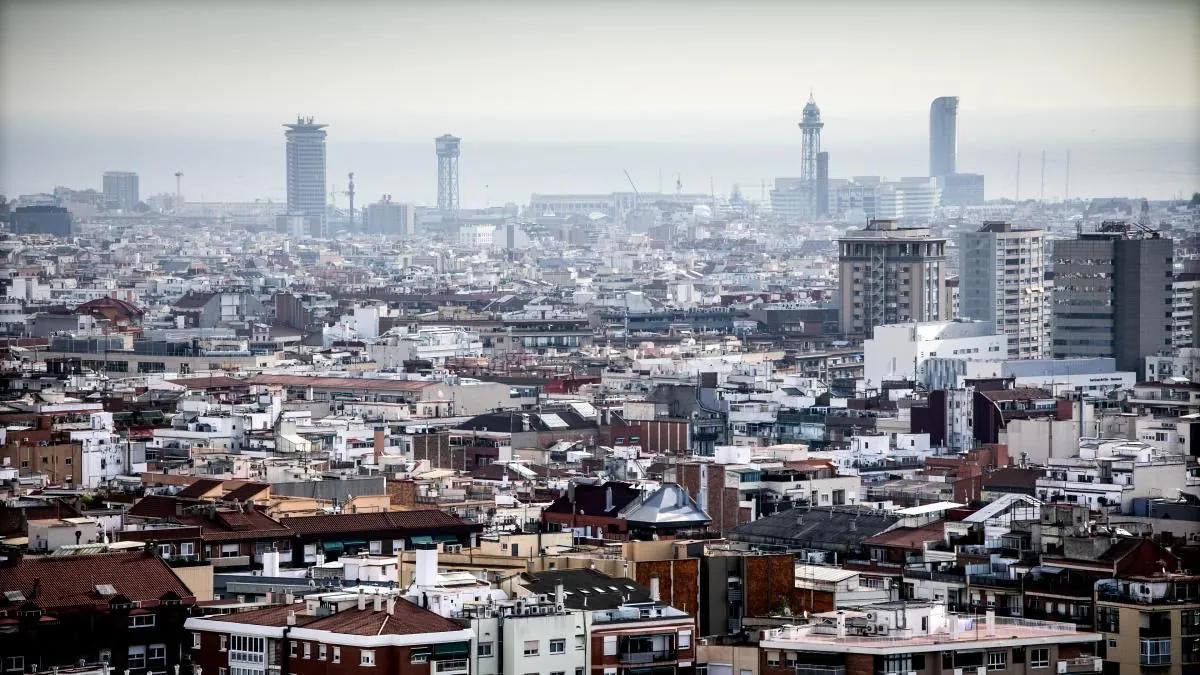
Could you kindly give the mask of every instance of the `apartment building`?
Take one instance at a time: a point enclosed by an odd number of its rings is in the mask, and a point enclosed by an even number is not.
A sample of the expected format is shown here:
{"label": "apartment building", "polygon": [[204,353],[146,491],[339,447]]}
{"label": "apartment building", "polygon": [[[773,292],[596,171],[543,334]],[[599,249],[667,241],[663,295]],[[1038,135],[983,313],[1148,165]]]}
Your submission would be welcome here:
{"label": "apartment building", "polygon": [[998,331],[1010,336],[1007,357],[1014,359],[1039,359],[1048,355],[1050,322],[1044,295],[1045,234],[1042,230],[1014,228],[1010,223],[987,222],[979,230],[961,233],[959,243],[959,317],[991,322]]}
{"label": "apartment building", "polygon": [[343,591],[307,595],[301,603],[292,602],[243,612],[187,619],[185,628],[192,633],[188,651],[192,662],[206,673],[241,675],[265,675],[269,672],[309,675],[370,672],[442,675],[468,675],[473,635],[471,630],[376,587],[360,587]]}
{"label": "apartment building", "polygon": [[813,615],[809,623],[762,630],[760,642],[760,672],[764,675],[820,675],[901,674],[934,675],[942,673],[994,675],[1053,673],[1100,673],[1102,661],[1095,655],[1100,635],[1078,631],[1072,623],[996,617],[992,611],[983,616],[951,614],[942,603],[894,602],[867,606],[857,610],[836,610]]}
{"label": "apartment building", "polygon": [[932,237],[927,227],[901,227],[897,221],[873,220],[862,230],[851,231],[838,241],[839,249],[840,319],[843,333],[870,336],[875,326],[916,321],[936,321],[950,318],[941,301],[946,275],[946,239]]}

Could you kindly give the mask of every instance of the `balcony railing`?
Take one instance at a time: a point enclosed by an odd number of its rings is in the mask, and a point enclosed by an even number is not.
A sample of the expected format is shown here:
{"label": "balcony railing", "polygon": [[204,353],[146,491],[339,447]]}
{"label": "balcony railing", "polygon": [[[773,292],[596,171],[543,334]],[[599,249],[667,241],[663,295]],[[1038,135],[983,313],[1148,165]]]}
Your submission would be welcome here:
{"label": "balcony railing", "polygon": [[1102,669],[1103,660],[1096,657],[1081,657],[1070,659],[1064,659],[1057,662],[1057,674],[1089,673],[1100,672]]}
{"label": "balcony railing", "polygon": [[675,650],[658,650],[654,651],[634,652],[626,652],[619,655],[619,661],[623,664],[641,664],[673,661],[677,658]]}
{"label": "balcony railing", "polygon": [[841,666],[805,665],[801,664],[795,667],[794,675],[846,675],[846,668]]}
{"label": "balcony railing", "polygon": [[454,659],[452,660],[445,660],[435,661],[435,672],[440,674],[447,675],[467,672],[469,661],[466,659]]}

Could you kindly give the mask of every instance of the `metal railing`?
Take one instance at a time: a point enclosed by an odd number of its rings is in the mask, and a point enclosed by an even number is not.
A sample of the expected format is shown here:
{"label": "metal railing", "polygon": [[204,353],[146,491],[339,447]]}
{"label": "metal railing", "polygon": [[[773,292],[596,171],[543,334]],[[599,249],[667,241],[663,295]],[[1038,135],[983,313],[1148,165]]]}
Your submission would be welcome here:
{"label": "metal railing", "polygon": [[448,673],[467,672],[469,663],[467,659],[454,659],[452,660],[445,660],[435,661],[435,671],[438,673]]}
{"label": "metal railing", "polygon": [[633,652],[620,653],[619,658],[620,663],[625,664],[640,664],[673,661],[677,659],[675,650],[657,650],[655,651]]}
{"label": "metal railing", "polygon": [[796,665],[794,675],[846,675],[846,668],[842,666],[801,665]]}

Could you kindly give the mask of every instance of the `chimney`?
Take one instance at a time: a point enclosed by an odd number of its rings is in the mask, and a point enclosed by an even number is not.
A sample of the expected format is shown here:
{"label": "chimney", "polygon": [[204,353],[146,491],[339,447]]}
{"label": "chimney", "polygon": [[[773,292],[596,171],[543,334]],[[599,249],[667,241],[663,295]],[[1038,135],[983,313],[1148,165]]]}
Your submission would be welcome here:
{"label": "chimney", "polygon": [[613,507],[613,491],[611,485],[606,487],[605,496],[605,512],[606,514],[612,511]]}
{"label": "chimney", "polygon": [[294,604],[295,600],[294,594],[289,590],[285,595],[285,603],[288,605]]}
{"label": "chimney", "polygon": [[366,607],[366,598],[361,587],[358,590],[358,604],[357,606],[359,611],[365,611]]}
{"label": "chimney", "polygon": [[996,625],[996,619],[994,610],[988,610],[985,614],[985,634],[990,637],[995,635]]}
{"label": "chimney", "polygon": [[286,622],[288,626],[296,626],[296,611],[288,611]]}
{"label": "chimney", "polygon": [[429,587],[436,584],[438,569],[438,556],[436,544],[427,544],[416,545],[415,559],[414,582],[421,587]]}
{"label": "chimney", "polygon": [[564,586],[560,580],[555,586],[555,602],[556,608],[561,609],[565,606],[565,595]]}
{"label": "chimney", "polygon": [[381,595],[375,593],[374,600],[374,605],[373,609],[375,612],[379,612],[383,610],[383,599]]}
{"label": "chimney", "polygon": [[387,614],[394,615],[397,601],[395,597],[388,596],[386,607]]}
{"label": "chimney", "polygon": [[280,553],[276,550],[272,549],[263,553],[262,558],[262,574],[266,577],[278,577],[280,574]]}
{"label": "chimney", "polygon": [[651,600],[656,602],[661,601],[659,579],[657,575],[650,577],[650,586],[649,584]]}
{"label": "chimney", "polygon": [[846,635],[846,626],[844,612],[838,611],[836,619],[836,636],[843,639]]}

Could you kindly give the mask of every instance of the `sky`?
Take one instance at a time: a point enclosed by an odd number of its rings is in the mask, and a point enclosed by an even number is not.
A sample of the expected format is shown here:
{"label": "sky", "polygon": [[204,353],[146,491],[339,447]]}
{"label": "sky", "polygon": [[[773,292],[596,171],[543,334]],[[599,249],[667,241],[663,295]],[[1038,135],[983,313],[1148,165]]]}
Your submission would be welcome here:
{"label": "sky", "polygon": [[[556,148],[588,164],[588,146],[644,143],[764,149],[761,171],[749,161],[731,177],[722,172],[720,151],[704,155],[715,167],[683,166],[666,151],[632,159],[642,180],[657,183],[657,171],[687,172],[693,188],[702,175],[767,182],[787,169],[785,153],[799,152],[796,121],[811,91],[823,111],[825,145],[851,174],[924,173],[929,101],[944,94],[960,96],[960,160],[1006,177],[1019,149],[1040,163],[1040,152],[1093,147],[1097,158],[1129,152],[1130,144],[1155,144],[1161,155],[1138,154],[1133,178],[1096,178],[1096,187],[1176,193],[1200,181],[1200,2],[1179,0],[1025,2],[706,0],[413,1],[219,0],[0,0],[0,190],[13,194],[51,188],[44,182],[99,181],[98,166],[142,172],[144,193],[174,189],[169,165],[203,165],[186,176],[212,199],[240,199],[274,190],[281,180],[258,175],[282,166],[282,124],[300,113],[330,125],[330,171],[357,152],[369,193],[413,191],[412,201],[426,201],[434,188],[403,172],[388,177],[388,157],[368,157],[371,143],[394,149],[429,145],[424,162],[432,161],[432,138],[448,131],[464,138],[464,175],[472,143],[493,153],[497,176],[476,176],[475,184],[505,184],[502,148],[536,147],[544,159]],[[590,170],[562,158],[549,174],[528,173],[529,186],[505,188],[520,195],[561,186],[585,190]],[[463,201],[515,197],[464,185]],[[882,157],[903,152],[907,160],[870,165],[873,149]],[[623,175],[590,190],[622,189]],[[242,165],[252,170],[240,182],[227,177]],[[197,146],[224,156],[200,159]]]}

